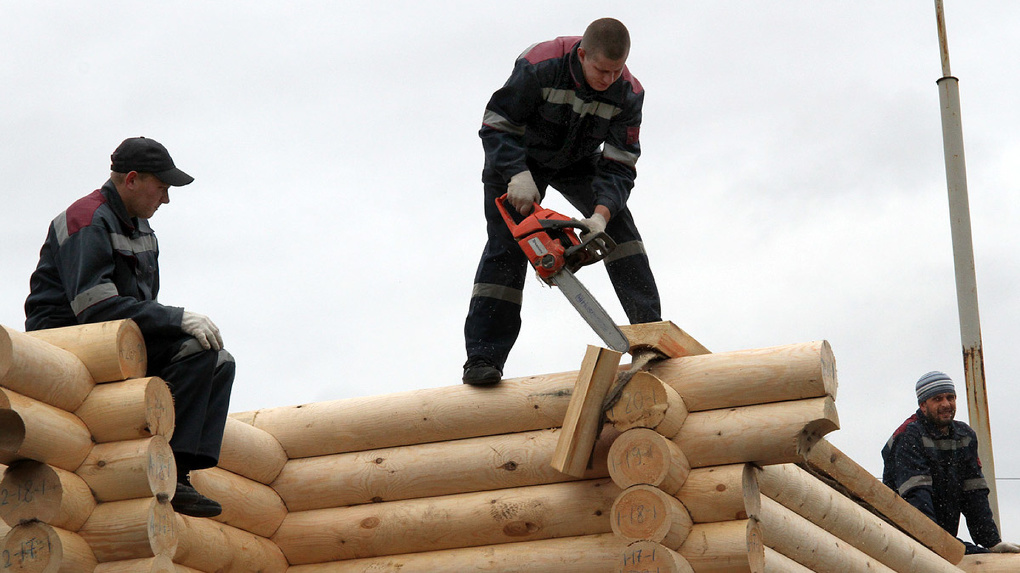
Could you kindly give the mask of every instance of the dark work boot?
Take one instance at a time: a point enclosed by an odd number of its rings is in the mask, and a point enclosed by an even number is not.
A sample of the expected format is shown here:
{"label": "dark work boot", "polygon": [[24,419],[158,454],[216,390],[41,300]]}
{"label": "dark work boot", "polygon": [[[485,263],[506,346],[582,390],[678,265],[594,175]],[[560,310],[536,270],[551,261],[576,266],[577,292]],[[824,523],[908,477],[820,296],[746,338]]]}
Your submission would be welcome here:
{"label": "dark work boot", "polygon": [[178,481],[175,494],[171,502],[172,507],[176,512],[193,517],[213,517],[222,513],[222,508],[219,503],[201,494],[188,481]]}
{"label": "dark work boot", "polygon": [[464,371],[462,379],[463,383],[473,385],[492,385],[501,381],[502,372],[490,360],[480,357],[473,357],[468,359],[464,366]]}

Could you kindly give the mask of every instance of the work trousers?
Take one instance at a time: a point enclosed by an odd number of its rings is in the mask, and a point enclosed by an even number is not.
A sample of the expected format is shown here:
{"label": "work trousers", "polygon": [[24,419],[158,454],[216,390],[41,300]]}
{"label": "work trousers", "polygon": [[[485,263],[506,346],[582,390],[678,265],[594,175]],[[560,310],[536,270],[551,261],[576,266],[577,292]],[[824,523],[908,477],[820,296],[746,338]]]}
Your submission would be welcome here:
{"label": "work trousers", "polygon": [[[464,331],[468,358],[486,358],[501,370],[520,332],[523,288],[530,265],[524,253],[512,236],[495,203],[496,199],[507,192],[507,183],[500,174],[488,167],[483,170],[484,209],[487,225],[487,241],[477,268]],[[625,207],[610,218],[605,232],[617,243],[617,247],[604,261],[608,274],[630,324],[661,321],[660,298],[639,233],[629,209]],[[592,216],[596,204],[591,185],[594,174],[594,163],[584,163],[555,173],[532,167],[531,171],[543,199],[548,185],[554,187],[585,217]]]}
{"label": "work trousers", "polygon": [[148,375],[161,377],[169,387],[174,399],[175,427],[170,443],[176,461],[179,477],[192,470],[214,467],[218,461],[229,406],[229,402],[235,371],[234,358],[225,350],[205,350],[193,336],[168,337],[150,337],[146,339],[148,358]]}

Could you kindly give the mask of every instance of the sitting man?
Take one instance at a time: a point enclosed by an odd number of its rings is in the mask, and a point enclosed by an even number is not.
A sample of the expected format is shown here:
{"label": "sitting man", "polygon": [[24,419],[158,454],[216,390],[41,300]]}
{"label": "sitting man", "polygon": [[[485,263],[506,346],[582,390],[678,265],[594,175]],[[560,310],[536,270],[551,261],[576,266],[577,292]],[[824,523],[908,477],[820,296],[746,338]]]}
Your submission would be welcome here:
{"label": "sitting man", "polygon": [[958,531],[961,513],[965,516],[972,540],[981,546],[965,542],[966,553],[1020,552],[1019,545],[1001,540],[988,500],[989,488],[981,470],[976,433],[965,423],[954,420],[956,409],[956,391],[952,381],[945,373],[934,371],[921,376],[915,387],[919,409],[897,429],[882,450],[884,463],[883,482],[954,537]]}
{"label": "sitting man", "polygon": [[146,343],[148,375],[161,377],[168,385],[174,398],[176,425],[170,442],[179,475],[175,495],[171,502],[175,510],[186,515],[206,518],[222,512],[220,504],[200,494],[190,485],[189,471],[217,465],[235,370],[234,359],[223,347],[219,329],[206,316],[156,302],[159,287],[158,244],[148,222],[159,206],[169,202],[169,187],[190,184],[194,179],[176,167],[165,147],[154,140],[140,137],[125,140],[112,154],[111,177],[101,188],[78,200],[52,221],[35,271],[30,280],[31,291],[25,303],[27,331],[131,318],[139,325]]}

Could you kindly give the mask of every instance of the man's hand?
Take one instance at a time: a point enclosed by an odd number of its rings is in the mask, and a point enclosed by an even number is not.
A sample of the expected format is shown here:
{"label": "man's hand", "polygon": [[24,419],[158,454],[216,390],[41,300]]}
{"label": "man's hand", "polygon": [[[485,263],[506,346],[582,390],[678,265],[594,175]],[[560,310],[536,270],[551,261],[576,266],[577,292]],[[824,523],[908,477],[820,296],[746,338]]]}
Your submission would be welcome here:
{"label": "man's hand", "polygon": [[511,205],[522,215],[527,215],[531,213],[534,203],[540,202],[540,193],[530,171],[526,170],[512,176],[508,184],[508,199]]}
{"label": "man's hand", "polygon": [[209,350],[209,349],[220,350],[223,346],[222,338],[219,330],[216,326],[207,316],[192,312],[184,311],[181,327],[185,333],[192,336],[197,339],[204,349]]}
{"label": "man's hand", "polygon": [[990,551],[997,553],[1020,553],[1020,545],[1014,543],[1003,541],[999,541],[1001,542],[990,548]]}
{"label": "man's hand", "polygon": [[588,228],[588,232],[583,232],[582,235],[593,234],[604,232],[607,224],[606,218],[601,213],[594,213],[592,216],[582,220],[580,222]]}

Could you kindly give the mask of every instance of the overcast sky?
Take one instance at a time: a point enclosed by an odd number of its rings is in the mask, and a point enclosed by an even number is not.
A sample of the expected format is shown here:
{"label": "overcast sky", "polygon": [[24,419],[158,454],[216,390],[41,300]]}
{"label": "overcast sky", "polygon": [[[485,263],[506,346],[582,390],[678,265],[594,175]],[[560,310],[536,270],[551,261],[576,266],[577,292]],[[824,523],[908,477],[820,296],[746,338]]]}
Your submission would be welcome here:
{"label": "overcast sky", "polygon": [[[483,155],[477,132],[487,98],[507,79],[517,54],[534,42],[580,33],[592,19],[613,15],[630,27],[633,45],[628,65],[646,89],[639,177],[630,201],[663,296],[663,315],[716,352],[827,339],[838,364],[840,429],[829,438],[875,475],[881,474],[880,449],[893,429],[915,409],[913,382],[926,371],[943,370],[956,380],[961,399],[958,419],[967,420],[937,86],[940,66],[933,1],[518,2],[511,5],[482,2],[0,2],[0,137],[5,206],[0,212],[0,324],[23,330],[23,299],[51,218],[107,180],[110,154],[123,138],[142,135],[160,140],[196,182],[176,190],[152,220],[161,244],[161,302],[206,314],[217,323],[238,363],[232,412],[459,384],[464,355],[462,330],[475,267],[484,242],[480,177]],[[1017,374],[1020,370],[1020,260],[1016,230],[1020,221],[1019,3],[1012,0],[946,0],[952,72],[959,77],[986,372],[1004,538],[1020,542],[1020,464]],[[560,294],[529,278],[525,295],[524,329],[504,370],[507,377],[576,370],[588,345],[601,343]],[[625,318],[601,266],[577,274],[618,321]],[[575,215],[554,191],[545,204]]]}

